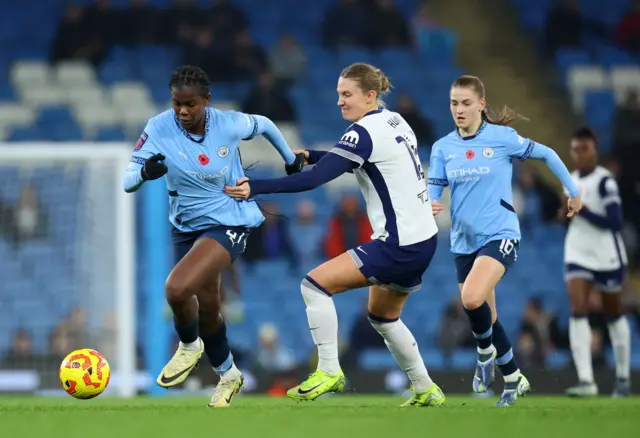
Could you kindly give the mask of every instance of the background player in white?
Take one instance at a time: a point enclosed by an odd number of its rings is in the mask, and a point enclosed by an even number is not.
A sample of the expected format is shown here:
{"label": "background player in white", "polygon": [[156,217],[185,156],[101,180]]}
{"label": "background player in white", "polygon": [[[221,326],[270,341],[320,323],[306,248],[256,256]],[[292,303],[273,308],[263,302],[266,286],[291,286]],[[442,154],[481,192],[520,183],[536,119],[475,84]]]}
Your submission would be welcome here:
{"label": "background player in white", "polygon": [[354,172],[366,201],[368,215],[374,232],[372,241],[348,251],[312,270],[301,283],[301,291],[307,307],[307,315],[311,333],[319,353],[318,369],[304,382],[288,391],[288,397],[298,400],[312,400],[325,393],[343,390],[345,379],[338,360],[338,322],[332,295],[369,285],[369,321],[383,337],[386,344],[401,368],[407,372],[414,394],[403,406],[436,406],[444,404],[445,398],[440,389],[430,378],[420,354],[415,338],[399,318],[408,294],[419,289],[422,277],[430,262],[437,246],[437,228],[427,196],[426,182],[417,151],[417,141],[411,128],[401,116],[382,107],[379,97],[389,89],[389,81],[381,71],[367,64],[355,64],[343,69],[337,84],[338,102],[344,119],[353,123],[330,152],[304,151],[308,164],[318,163],[311,171],[283,178],[262,180],[241,178],[236,187],[224,188],[232,197],[243,200],[260,194],[298,192],[313,189],[347,172]]}
{"label": "background player in white", "polygon": [[567,394],[571,396],[595,396],[599,392],[593,376],[591,349],[591,330],[588,319],[589,305],[589,295],[595,286],[602,296],[603,311],[608,321],[608,329],[615,356],[617,379],[613,396],[627,396],[630,390],[630,326],[622,311],[621,294],[627,260],[624,246],[620,232],[623,224],[621,203],[615,179],[607,169],[598,165],[597,137],[590,128],[582,128],[574,133],[571,143],[571,155],[575,168],[572,176],[580,188],[584,204],[581,213],[571,220],[565,242],[565,276],[572,314],[569,327],[571,349],[579,380],[578,385],[568,389]]}

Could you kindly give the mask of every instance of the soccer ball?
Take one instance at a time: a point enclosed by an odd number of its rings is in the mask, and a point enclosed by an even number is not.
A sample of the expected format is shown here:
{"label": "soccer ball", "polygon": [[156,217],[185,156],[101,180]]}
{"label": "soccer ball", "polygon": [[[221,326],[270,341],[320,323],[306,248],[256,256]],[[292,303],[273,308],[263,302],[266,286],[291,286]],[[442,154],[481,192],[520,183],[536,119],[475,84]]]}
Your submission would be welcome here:
{"label": "soccer ball", "polygon": [[98,396],[105,390],[109,382],[110,376],[110,367],[106,359],[102,354],[95,350],[89,349],[80,349],[72,352],[64,359],[60,367],[60,371],[59,375],[64,390],[73,397],[79,399],[90,399]]}

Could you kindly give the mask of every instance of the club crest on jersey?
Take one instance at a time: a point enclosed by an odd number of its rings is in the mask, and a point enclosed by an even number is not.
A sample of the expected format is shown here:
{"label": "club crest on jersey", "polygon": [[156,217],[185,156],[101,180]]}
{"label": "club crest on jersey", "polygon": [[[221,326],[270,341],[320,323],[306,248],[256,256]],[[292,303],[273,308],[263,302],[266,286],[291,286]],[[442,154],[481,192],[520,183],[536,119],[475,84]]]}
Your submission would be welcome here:
{"label": "club crest on jersey", "polygon": [[133,150],[136,151],[140,150],[148,139],[148,135],[147,133],[143,131],[143,132],[137,141]]}
{"label": "club crest on jersey", "polygon": [[352,130],[347,132],[341,137],[341,139],[338,143],[352,148],[355,148],[359,141],[359,134],[354,130]]}
{"label": "club crest on jersey", "polygon": [[229,153],[229,148],[225,146],[221,146],[218,150],[218,156],[221,158],[225,158]]}
{"label": "club crest on jersey", "polygon": [[488,147],[487,147],[483,149],[483,156],[486,158],[492,158],[494,155],[494,151],[492,148]]}
{"label": "club crest on jersey", "polygon": [[205,165],[209,164],[210,160],[208,156],[204,154],[200,154],[198,157],[198,159],[201,165],[205,166]]}

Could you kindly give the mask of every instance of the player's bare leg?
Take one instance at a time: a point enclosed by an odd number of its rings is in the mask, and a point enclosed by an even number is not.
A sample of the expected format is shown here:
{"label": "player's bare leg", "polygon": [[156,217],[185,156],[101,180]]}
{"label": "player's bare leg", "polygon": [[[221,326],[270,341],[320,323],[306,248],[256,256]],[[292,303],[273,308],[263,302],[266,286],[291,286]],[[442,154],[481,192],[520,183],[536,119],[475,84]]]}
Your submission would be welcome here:
{"label": "player's bare leg", "polygon": [[199,332],[204,345],[204,351],[215,372],[220,378],[208,406],[213,407],[228,407],[234,397],[244,386],[244,378],[240,370],[236,367],[228,344],[226,324],[221,314],[221,299],[220,295],[221,273],[231,264],[231,257],[228,251],[215,239],[207,238],[197,240],[196,245],[202,242],[208,250],[207,259],[203,264],[208,273],[208,279],[197,293],[199,305]]}
{"label": "player's bare leg", "polygon": [[409,295],[392,289],[384,289],[379,286],[370,286],[369,291],[369,301],[368,305],[369,321],[384,339],[388,348],[400,367],[406,372],[411,384],[413,396],[401,406],[410,407],[442,406],[445,401],[445,397],[441,390],[430,377],[420,354],[418,345],[413,335],[400,318],[403,307]]}
{"label": "player's bare leg", "polygon": [[603,311],[608,323],[608,329],[614,353],[616,365],[616,384],[613,393],[613,397],[627,397],[630,393],[630,367],[631,345],[630,327],[627,318],[623,313],[622,304],[622,291],[618,292],[602,292],[602,299]]}
{"label": "player's bare leg", "polygon": [[306,310],[309,326],[314,342],[318,349],[318,368],[307,380],[287,392],[288,397],[297,400],[313,400],[325,393],[343,391],[345,379],[338,360],[338,319],[332,296],[345,291],[370,285],[368,281],[362,274],[347,252],[325,263],[310,272],[301,283],[301,292],[306,305]]}
{"label": "player's bare leg", "polygon": [[588,319],[589,305],[588,306],[589,294],[593,286],[592,282],[588,279],[584,278],[571,278],[567,280],[567,288],[572,315],[570,319],[569,328],[569,334],[570,346],[578,377],[578,385],[566,389],[566,394],[573,397],[585,397],[596,396],[598,393],[598,388],[594,380],[591,351],[591,330]]}
{"label": "player's bare leg", "polygon": [[185,256],[178,262],[169,275],[165,285],[166,299],[173,312],[175,328],[180,341],[177,351],[161,372],[157,379],[158,386],[169,387],[182,383],[197,366],[200,358],[204,352],[204,344],[199,336],[199,319],[198,315],[199,305],[196,296],[198,290],[204,287],[210,280],[209,274],[202,262],[210,250],[200,241],[195,243]]}
{"label": "player's bare leg", "polygon": [[[494,362],[500,368],[505,380],[505,388],[497,406],[512,406],[519,396],[524,396],[532,390],[525,376],[521,374],[517,366],[509,340],[497,317],[497,312],[495,308],[495,287],[505,272],[505,267],[498,261],[491,257],[485,256],[479,256],[474,262],[473,266],[461,289],[462,302],[469,317],[478,346],[478,362],[474,378],[474,391],[483,392],[491,386],[495,373]],[[489,303],[491,299],[494,308],[493,312]]]}

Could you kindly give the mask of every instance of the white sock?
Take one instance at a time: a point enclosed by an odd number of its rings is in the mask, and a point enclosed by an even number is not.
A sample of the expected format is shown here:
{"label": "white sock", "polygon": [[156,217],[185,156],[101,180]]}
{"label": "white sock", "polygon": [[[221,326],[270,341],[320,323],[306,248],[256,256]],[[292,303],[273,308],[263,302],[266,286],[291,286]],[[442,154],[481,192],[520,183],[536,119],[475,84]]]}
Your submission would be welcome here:
{"label": "white sock", "polygon": [[185,349],[187,350],[194,351],[200,350],[201,346],[201,342],[202,342],[200,338],[197,338],[194,342],[188,343],[184,343],[180,342],[180,346]]}
{"label": "white sock", "polygon": [[412,384],[416,393],[423,393],[434,383],[428,373],[423,360],[420,355],[417,343],[413,335],[403,322],[399,319],[392,322],[380,322],[369,318],[370,323],[383,337],[388,348],[400,367],[407,373],[408,377]]}
{"label": "white sock", "polygon": [[242,375],[241,371],[237,368],[234,362],[233,362],[230,368],[219,376],[223,380],[233,380],[237,379]]}
{"label": "white sock", "polygon": [[306,311],[309,326],[313,340],[318,349],[318,369],[332,376],[338,375],[341,370],[338,358],[338,322],[336,309],[332,298],[305,278],[301,284],[301,292],[306,305]]}
{"label": "white sock", "polygon": [[591,349],[591,330],[588,319],[584,317],[579,318],[571,317],[569,325],[569,334],[571,350],[578,377],[581,382],[594,383]]}
{"label": "white sock", "polygon": [[627,319],[624,315],[619,318],[607,324],[614,353],[616,365],[616,377],[620,379],[628,379],[630,375],[630,356],[631,350],[630,327]]}
{"label": "white sock", "polygon": [[482,355],[488,354],[492,354],[496,349],[494,345],[492,344],[487,348],[483,348],[477,347],[477,350],[479,354],[484,354]]}
{"label": "white sock", "polygon": [[511,374],[503,376],[505,382],[516,382],[519,378],[521,375],[521,373],[519,369],[516,370],[516,371]]}

